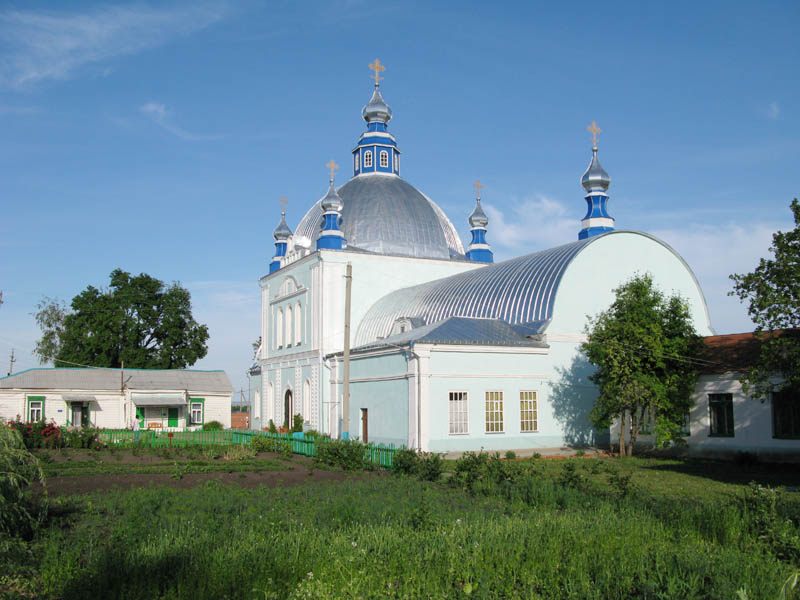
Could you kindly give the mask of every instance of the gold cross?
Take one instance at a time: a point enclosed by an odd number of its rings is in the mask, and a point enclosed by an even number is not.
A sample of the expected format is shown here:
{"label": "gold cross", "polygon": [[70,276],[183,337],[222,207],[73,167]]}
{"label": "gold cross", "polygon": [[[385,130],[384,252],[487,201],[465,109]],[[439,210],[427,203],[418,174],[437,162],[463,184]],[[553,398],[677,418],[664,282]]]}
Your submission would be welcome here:
{"label": "gold cross", "polygon": [[485,187],[483,184],[481,184],[479,180],[476,180],[475,184],[473,184],[473,187],[475,187],[477,195],[477,199],[480,200],[481,198],[481,189]]}
{"label": "gold cross", "polygon": [[375,85],[378,86],[381,79],[384,79],[379,76],[379,73],[385,70],[385,66],[381,65],[378,58],[376,58],[373,64],[369,64],[369,68],[375,71],[374,77],[375,81]]}
{"label": "gold cross", "polygon": [[285,206],[288,204],[288,200],[283,195],[278,201],[282,206],[281,212],[282,216],[285,216]]}
{"label": "gold cross", "polygon": [[596,140],[599,133],[602,133],[602,130],[598,128],[595,121],[593,121],[590,126],[587,127],[587,131],[588,131],[593,134],[593,147],[597,146]]}
{"label": "gold cross", "polygon": [[335,174],[335,170],[339,168],[339,164],[338,166],[333,159],[332,160],[328,162],[325,166],[330,169],[330,173],[331,181],[333,181]]}

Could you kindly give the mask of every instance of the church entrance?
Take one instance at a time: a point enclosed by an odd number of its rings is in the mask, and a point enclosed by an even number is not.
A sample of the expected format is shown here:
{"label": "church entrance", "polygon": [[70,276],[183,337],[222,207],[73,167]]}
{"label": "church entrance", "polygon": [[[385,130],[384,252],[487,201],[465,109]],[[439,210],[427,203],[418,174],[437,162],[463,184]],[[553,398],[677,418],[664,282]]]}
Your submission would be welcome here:
{"label": "church entrance", "polygon": [[284,403],[284,426],[288,431],[292,426],[292,413],[293,409],[292,396],[292,390],[287,390],[285,394]]}

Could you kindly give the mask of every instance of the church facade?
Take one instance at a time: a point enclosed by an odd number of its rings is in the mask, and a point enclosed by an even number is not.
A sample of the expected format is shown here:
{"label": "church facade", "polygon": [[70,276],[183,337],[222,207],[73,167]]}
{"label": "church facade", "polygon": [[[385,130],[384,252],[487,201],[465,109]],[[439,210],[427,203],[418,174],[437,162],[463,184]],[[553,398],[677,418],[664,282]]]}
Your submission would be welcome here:
{"label": "church facade", "polygon": [[648,273],[663,291],[680,294],[689,301],[695,326],[701,335],[712,334],[703,292],[687,263],[668,245],[647,233],[616,230],[607,209],[610,179],[599,163],[594,122],[590,129],[595,135],[590,163],[582,179],[587,209],[575,242],[494,264],[490,225],[481,205],[480,185],[469,221],[472,238],[465,249],[450,219],[431,199],[401,178],[399,146],[387,127],[393,113],[379,91],[382,66],[375,60],[375,89],[362,114],[367,126],[353,151],[352,178],[337,189],[332,161],[329,191],[310,208],[293,232],[283,214],[274,234],[276,250],[267,274],[261,278],[261,342],[251,374],[254,428],[287,425],[299,413],[308,427],[331,435],[437,451],[529,449],[602,442],[609,433],[592,431],[587,416],[597,392],[587,377],[593,370],[579,350],[587,317],[609,307],[614,289],[637,273]]}

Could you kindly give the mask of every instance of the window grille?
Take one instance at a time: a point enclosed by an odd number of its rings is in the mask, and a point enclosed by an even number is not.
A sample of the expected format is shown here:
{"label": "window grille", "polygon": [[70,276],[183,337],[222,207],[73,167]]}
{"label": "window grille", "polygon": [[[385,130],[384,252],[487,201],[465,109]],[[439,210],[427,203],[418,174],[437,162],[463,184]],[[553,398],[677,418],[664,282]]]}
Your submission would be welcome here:
{"label": "window grille", "polygon": [[504,432],[503,409],[503,391],[487,391],[485,395],[486,406],[485,416],[486,414],[486,433],[500,433]]}
{"label": "window grille", "polygon": [[520,391],[520,431],[524,433],[527,432],[538,432],[538,417],[537,392],[533,391]]}
{"label": "window grille", "polygon": [[468,392],[449,392],[449,434],[464,434],[468,433]]}

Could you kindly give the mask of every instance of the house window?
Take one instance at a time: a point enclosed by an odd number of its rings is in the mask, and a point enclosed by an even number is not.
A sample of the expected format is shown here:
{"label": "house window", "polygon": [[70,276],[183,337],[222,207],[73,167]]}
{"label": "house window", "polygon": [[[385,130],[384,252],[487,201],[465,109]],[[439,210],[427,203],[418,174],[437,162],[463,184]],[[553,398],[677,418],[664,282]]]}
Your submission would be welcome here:
{"label": "house window", "polygon": [[384,150],[380,152],[380,159],[379,157],[380,163],[380,167],[387,168],[389,167],[389,163],[388,152]]}
{"label": "house window", "polygon": [[504,432],[503,421],[503,391],[487,391],[485,397],[486,433],[500,433]]}
{"label": "house window", "polygon": [[468,392],[449,392],[449,434],[468,434]]}
{"label": "house window", "polygon": [[367,168],[372,167],[372,151],[368,150],[364,152],[364,167]]}
{"label": "house window", "polygon": [[295,320],[294,341],[296,346],[301,345],[302,337],[302,311],[300,303],[297,303],[295,310]]}
{"label": "house window", "polygon": [[357,171],[360,169],[360,156],[357,152],[354,156],[354,170]]}
{"label": "house window", "polygon": [[28,397],[28,421],[33,422],[42,421],[44,418],[44,402],[45,398],[41,396]]}
{"label": "house window", "polygon": [[293,324],[292,313],[292,307],[287,305],[286,310],[286,319],[285,323],[286,327],[285,338],[286,346],[288,347],[292,345],[292,328]]}
{"label": "house window", "polygon": [[203,424],[203,414],[204,402],[195,402],[193,398],[190,404],[191,416],[191,424],[195,425],[198,424]]}
{"label": "house window", "polygon": [[710,436],[734,437],[734,425],[732,399],[732,393],[717,393],[708,395],[710,418]]}
{"label": "house window", "polygon": [[800,438],[800,403],[794,394],[789,390],[785,390],[780,392],[772,392],[772,399],[773,433],[773,438],[796,439]]}
{"label": "house window", "polygon": [[394,156],[394,171],[397,172],[399,171],[399,153],[398,155],[395,151]]}
{"label": "house window", "polygon": [[524,433],[527,432],[538,432],[538,418],[537,395],[536,391],[520,391],[520,431]]}

